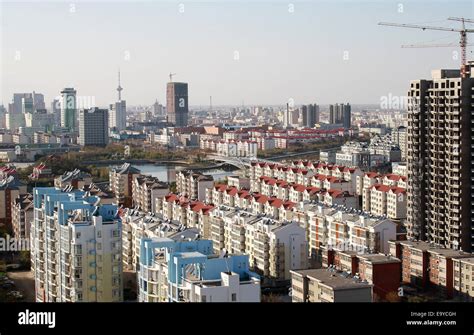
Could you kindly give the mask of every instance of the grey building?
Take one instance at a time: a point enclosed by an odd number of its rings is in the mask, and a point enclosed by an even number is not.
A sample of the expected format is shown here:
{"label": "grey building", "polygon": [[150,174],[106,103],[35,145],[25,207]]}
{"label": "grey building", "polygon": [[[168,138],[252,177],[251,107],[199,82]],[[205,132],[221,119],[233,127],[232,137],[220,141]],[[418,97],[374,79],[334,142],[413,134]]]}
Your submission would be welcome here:
{"label": "grey building", "polygon": [[319,123],[319,106],[316,104],[311,104],[307,105],[303,105],[301,108],[302,124],[303,127],[314,128],[316,123]]}
{"label": "grey building", "polygon": [[188,113],[189,109],[188,102],[188,83],[172,82],[167,83],[167,114],[168,122],[172,123],[176,127],[186,127],[188,124]]}
{"label": "grey building", "polygon": [[329,123],[332,124],[342,124],[343,127],[347,129],[351,127],[351,106],[349,103],[345,104],[345,105],[341,103],[342,104],[329,105]]}
{"label": "grey building", "polygon": [[444,247],[472,252],[473,188],[472,175],[474,158],[474,152],[471,148],[473,129],[472,93],[474,82],[471,72],[474,63],[470,61],[466,77],[462,78],[459,70],[433,70],[431,80],[415,80],[410,83],[408,107],[407,158],[408,175],[407,230],[408,238],[424,240]]}
{"label": "grey building", "polygon": [[90,108],[92,109],[85,109],[80,111],[79,124],[79,144],[82,146],[106,146],[108,143],[108,109]]}

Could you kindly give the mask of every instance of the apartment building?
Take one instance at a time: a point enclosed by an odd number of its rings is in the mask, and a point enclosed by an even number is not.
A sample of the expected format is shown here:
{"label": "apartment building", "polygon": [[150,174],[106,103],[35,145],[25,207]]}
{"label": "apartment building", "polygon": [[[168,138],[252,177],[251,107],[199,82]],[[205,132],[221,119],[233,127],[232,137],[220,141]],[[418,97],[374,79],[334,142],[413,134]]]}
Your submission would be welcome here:
{"label": "apartment building", "polygon": [[432,243],[428,243],[423,241],[390,241],[390,254],[400,259],[402,266],[402,282],[422,289],[435,291],[444,299],[449,299],[456,295],[456,275],[456,266],[459,266],[459,262],[472,257],[472,254],[457,250],[439,247]]}
{"label": "apartment building", "polygon": [[239,211],[228,207],[222,206],[211,213],[211,237],[216,253],[223,249],[229,252],[244,253],[248,255],[251,268],[264,277],[265,282],[279,283],[290,280],[289,271],[293,269],[303,269],[307,267],[308,255],[308,248],[305,236],[305,229],[294,222],[282,222],[245,211]]}
{"label": "apartment building", "polygon": [[156,177],[140,175],[133,179],[132,186],[132,194],[133,206],[137,207],[137,209],[147,212],[154,212],[156,208],[156,198],[163,197],[169,193],[169,188],[167,184],[159,181]]}
{"label": "apartment building", "polygon": [[19,180],[12,175],[7,177],[0,180],[0,225],[4,225],[9,232],[13,231],[12,220],[12,203],[19,195],[23,195],[27,193],[27,186],[22,184]]}
{"label": "apartment building", "polygon": [[122,222],[122,256],[124,269],[130,270],[136,272],[139,270],[140,243],[142,238],[165,237],[170,238],[176,241],[183,240],[194,240],[201,237],[198,228],[188,228],[177,222],[166,220],[159,214],[144,212],[134,209],[124,209],[121,216]]}
{"label": "apartment building", "polygon": [[145,238],[141,240],[140,259],[140,269],[138,277],[139,295],[139,302],[260,302],[260,283],[259,276],[249,270],[249,261],[247,255],[220,255],[213,254],[212,242],[208,240],[184,241],[175,241],[169,238]]}
{"label": "apartment building", "polygon": [[474,257],[468,257],[470,258],[453,259],[453,272],[454,276],[453,280],[454,294],[456,299],[462,301],[472,302],[474,299],[474,280],[473,276],[474,272]]}
{"label": "apartment building", "polygon": [[366,283],[359,279],[331,269],[308,269],[310,270],[291,271],[292,295],[292,302],[372,302],[372,285]]}
{"label": "apartment building", "polygon": [[133,167],[128,163],[124,163],[123,165],[116,167],[110,168],[109,175],[109,182],[111,191],[115,194],[117,204],[126,207],[131,207],[133,200],[132,201],[133,182],[135,178],[140,176],[140,170]]}
{"label": "apartment building", "polygon": [[374,299],[384,299],[390,293],[397,293],[400,286],[401,268],[401,261],[397,258],[392,256],[379,253],[369,254],[362,254],[352,250],[341,250],[333,248],[322,247],[322,264],[323,268],[332,268],[360,278],[361,280],[373,285],[373,289]]}
{"label": "apartment building", "polygon": [[407,211],[407,201],[406,190],[400,187],[384,185],[385,184],[375,184],[369,188],[370,196],[370,201],[369,205],[363,204],[363,208],[367,208],[370,213],[380,216],[385,215],[392,219],[405,219]]}
{"label": "apartment building", "polygon": [[396,224],[391,220],[384,217],[376,217],[361,213],[360,211],[350,210],[334,207],[333,208],[320,205],[314,205],[307,209],[309,226],[309,241],[310,253],[313,259],[317,259],[321,257],[321,247],[323,246],[345,250],[352,250],[362,253],[376,253],[381,252],[388,253],[389,247],[388,240],[396,240]]}
{"label": "apartment building", "polygon": [[72,189],[82,189],[86,186],[92,184],[92,176],[88,173],[82,171],[78,169],[74,169],[76,170],[66,172],[62,175],[55,178],[54,181],[54,186],[57,188],[64,189],[68,187],[72,187]]}
{"label": "apartment building", "polygon": [[411,80],[408,95],[408,148],[407,152],[408,174],[408,208],[407,229],[408,237],[435,243],[443,247],[471,252],[473,243],[472,212],[473,183],[471,177],[473,152],[471,148],[472,136],[472,90],[474,85],[473,62],[468,62],[466,76],[461,77],[460,70],[432,70],[432,80]]}
{"label": "apartment building", "polygon": [[118,215],[118,207],[114,205],[98,205],[99,199],[95,197],[85,197],[83,192],[77,191],[67,193],[55,188],[34,188],[34,212],[31,230],[31,251],[32,269],[35,281],[36,302],[119,302],[123,300],[122,291],[122,262],[121,221]]}
{"label": "apartment building", "polygon": [[213,177],[209,175],[205,175],[186,170],[182,170],[184,171],[179,171],[176,175],[176,181],[177,193],[184,195],[191,199],[195,199],[201,201],[206,201],[206,189],[213,187],[214,183]]}
{"label": "apartment building", "polygon": [[33,218],[33,195],[28,193],[26,194],[19,195],[12,200],[11,209],[12,207],[12,223],[13,231],[15,238],[20,239],[30,239],[30,232],[31,222]]}

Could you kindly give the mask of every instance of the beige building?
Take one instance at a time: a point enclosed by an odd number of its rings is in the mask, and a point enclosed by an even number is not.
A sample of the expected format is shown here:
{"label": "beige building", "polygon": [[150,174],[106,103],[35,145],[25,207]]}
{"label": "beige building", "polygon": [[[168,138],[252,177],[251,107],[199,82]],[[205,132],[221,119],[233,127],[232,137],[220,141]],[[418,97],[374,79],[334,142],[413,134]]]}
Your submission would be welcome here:
{"label": "beige building", "polygon": [[166,183],[160,182],[157,178],[149,176],[140,175],[135,177],[132,184],[132,188],[133,206],[142,211],[147,212],[154,212],[156,208],[156,199],[162,197],[163,197],[169,193],[169,189]]}
{"label": "beige building", "polygon": [[177,193],[185,196],[189,198],[189,199],[202,201],[206,200],[206,189],[213,187],[214,183],[213,177],[208,175],[204,175],[199,173],[194,173],[191,171],[183,170],[185,171],[179,171],[176,176],[176,181]]}
{"label": "beige building", "polygon": [[114,167],[110,169],[109,174],[109,179],[110,187],[111,191],[115,194],[117,204],[122,205],[129,208],[132,204],[132,200],[133,180],[140,175],[140,171],[132,166],[128,163],[124,163],[122,166]]}
{"label": "beige building", "polygon": [[330,269],[308,269],[310,270],[291,271],[292,295],[292,302],[372,302],[372,285],[363,282],[359,279],[348,276],[340,272]]}
{"label": "beige building", "polygon": [[474,299],[474,256],[469,258],[463,258],[453,259],[454,289],[454,296],[458,299],[462,301],[467,301],[472,302]]}

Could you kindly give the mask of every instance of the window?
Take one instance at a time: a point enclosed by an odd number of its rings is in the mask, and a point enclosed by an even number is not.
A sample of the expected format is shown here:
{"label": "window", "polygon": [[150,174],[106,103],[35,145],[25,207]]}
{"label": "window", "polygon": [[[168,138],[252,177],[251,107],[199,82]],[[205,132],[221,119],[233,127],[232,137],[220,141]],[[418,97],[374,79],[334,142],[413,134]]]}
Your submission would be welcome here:
{"label": "window", "polygon": [[237,300],[236,293],[232,293],[232,298],[231,296],[232,302],[238,301]]}
{"label": "window", "polygon": [[81,233],[80,232],[76,232],[76,239],[80,239],[81,237]]}
{"label": "window", "polygon": [[97,237],[100,238],[101,238],[102,234],[102,231],[98,231],[97,233]]}
{"label": "window", "polygon": [[201,297],[201,302],[208,302],[206,300],[206,296],[204,295],[202,296]]}

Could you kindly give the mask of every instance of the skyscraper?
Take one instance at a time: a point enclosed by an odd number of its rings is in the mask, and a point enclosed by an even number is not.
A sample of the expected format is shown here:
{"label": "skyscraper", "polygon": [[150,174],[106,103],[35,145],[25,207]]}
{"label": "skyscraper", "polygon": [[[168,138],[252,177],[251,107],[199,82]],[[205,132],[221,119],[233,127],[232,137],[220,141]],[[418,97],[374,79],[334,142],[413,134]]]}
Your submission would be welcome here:
{"label": "skyscraper", "polygon": [[167,83],[167,114],[168,122],[172,123],[176,127],[186,127],[188,124],[188,83],[172,82]]}
{"label": "skyscraper", "polygon": [[77,131],[76,118],[77,120],[76,111],[77,106],[76,103],[76,90],[73,88],[65,88],[61,93],[62,97],[61,106],[61,127],[66,128],[70,131]]}
{"label": "skyscraper", "polygon": [[343,118],[343,124],[344,128],[348,129],[351,128],[351,106],[348,102],[346,105],[342,105],[341,103],[341,107],[343,110],[343,115],[342,120]]}
{"label": "skyscraper", "polygon": [[408,132],[407,136],[408,146],[407,156],[408,168],[408,195],[407,232],[409,238],[424,240],[449,248],[472,251],[473,188],[472,175],[474,152],[471,148],[473,132],[472,92],[474,81],[471,73],[474,63],[470,62],[467,66],[468,70],[466,78],[461,78],[459,70],[432,70],[432,80],[411,80],[408,96]]}
{"label": "skyscraper", "polygon": [[80,111],[79,129],[79,144],[83,146],[106,146],[108,143],[108,110],[104,109],[94,108],[89,109],[85,109]]}
{"label": "skyscraper", "polygon": [[332,124],[342,124],[344,128],[350,128],[351,126],[351,107],[349,103],[345,105],[341,103],[341,104],[330,105],[329,108],[329,123]]}
{"label": "skyscraper", "polygon": [[316,123],[319,123],[319,106],[316,104],[310,104],[308,105],[304,105],[301,107],[302,121],[302,125],[303,127],[314,128]]}
{"label": "skyscraper", "polygon": [[126,101],[121,99],[121,92],[123,89],[120,83],[120,70],[118,76],[118,85],[117,89],[118,95],[118,101],[110,105],[109,128],[113,128],[118,131],[126,129]]}

